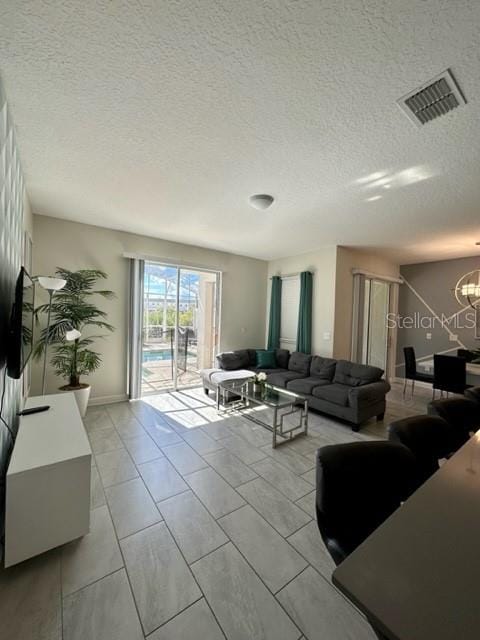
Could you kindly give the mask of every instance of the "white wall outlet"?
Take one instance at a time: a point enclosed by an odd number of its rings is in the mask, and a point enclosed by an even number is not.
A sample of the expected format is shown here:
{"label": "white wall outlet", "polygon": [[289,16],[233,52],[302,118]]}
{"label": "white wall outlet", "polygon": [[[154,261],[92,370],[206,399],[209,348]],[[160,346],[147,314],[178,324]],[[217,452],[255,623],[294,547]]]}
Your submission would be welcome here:
{"label": "white wall outlet", "polygon": [[429,332],[426,333],[426,338],[427,340],[431,340],[432,338],[432,334]]}
{"label": "white wall outlet", "polygon": [[456,334],[449,334],[449,339],[451,342],[455,342],[458,341],[458,335]]}
{"label": "white wall outlet", "polygon": [[324,332],[323,335],[323,340],[327,341],[331,340],[331,332]]}

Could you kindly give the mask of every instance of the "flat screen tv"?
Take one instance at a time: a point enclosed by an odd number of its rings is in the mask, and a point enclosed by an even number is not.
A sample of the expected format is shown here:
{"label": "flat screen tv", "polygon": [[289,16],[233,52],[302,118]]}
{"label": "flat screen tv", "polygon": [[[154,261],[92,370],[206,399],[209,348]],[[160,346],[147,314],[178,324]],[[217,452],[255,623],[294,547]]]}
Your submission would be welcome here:
{"label": "flat screen tv", "polygon": [[19,379],[31,355],[33,348],[34,297],[35,289],[34,282],[22,266],[16,282],[14,299],[9,328],[7,355],[7,373],[10,378]]}

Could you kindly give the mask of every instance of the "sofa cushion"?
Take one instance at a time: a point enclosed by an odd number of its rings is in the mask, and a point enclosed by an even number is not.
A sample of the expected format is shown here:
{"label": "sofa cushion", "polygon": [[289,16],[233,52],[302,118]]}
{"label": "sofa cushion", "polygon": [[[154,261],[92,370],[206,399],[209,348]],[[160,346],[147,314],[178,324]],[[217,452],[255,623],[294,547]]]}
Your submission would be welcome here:
{"label": "sofa cushion", "polygon": [[313,356],[311,361],[310,368],[310,375],[313,377],[322,379],[332,381],[334,377],[337,362],[335,359],[318,356]]}
{"label": "sofa cushion", "polygon": [[312,391],[312,395],[317,398],[342,406],[348,406],[348,400],[349,392],[351,387],[346,385],[335,383],[314,387]]}
{"label": "sofa cushion", "polygon": [[293,371],[282,371],[282,372],[267,374],[267,382],[272,385],[277,387],[286,388],[288,382],[303,377],[300,373]]}
{"label": "sofa cushion", "polygon": [[384,372],[379,368],[374,366],[359,364],[343,360],[337,361],[337,363],[333,380],[334,383],[351,386],[359,386],[380,380]]}
{"label": "sofa cushion", "polygon": [[305,378],[309,373],[310,363],[313,356],[297,352],[293,352],[290,356],[288,364],[288,370],[296,372],[302,374]]}
{"label": "sofa cushion", "polygon": [[249,365],[249,359],[247,350],[238,350],[236,351],[223,352],[217,355],[217,360],[219,365],[221,369],[228,371],[240,369]]}
{"label": "sofa cushion", "polygon": [[278,368],[279,367],[285,369],[287,369],[290,356],[290,352],[286,349],[282,349],[278,348],[276,349],[275,350],[275,355]]}
{"label": "sofa cushion", "polygon": [[275,355],[274,351],[264,350],[257,350],[256,355],[256,367],[264,369],[269,369],[276,368],[277,366]]}
{"label": "sofa cushion", "polygon": [[305,378],[301,378],[290,381],[287,384],[287,389],[299,394],[311,395],[314,387],[325,385],[329,385],[331,383],[329,381],[321,378],[315,377],[309,377]]}
{"label": "sofa cushion", "polygon": [[248,366],[253,367],[251,366],[256,366],[256,349],[246,349],[248,355],[249,361]]}

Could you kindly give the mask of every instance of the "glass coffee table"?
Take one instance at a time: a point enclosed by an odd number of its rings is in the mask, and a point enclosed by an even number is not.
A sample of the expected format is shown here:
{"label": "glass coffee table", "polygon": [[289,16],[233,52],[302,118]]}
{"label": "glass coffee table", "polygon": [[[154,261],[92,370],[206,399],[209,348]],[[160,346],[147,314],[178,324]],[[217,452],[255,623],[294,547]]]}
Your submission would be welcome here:
{"label": "glass coffee table", "polygon": [[[272,432],[272,447],[274,448],[299,436],[308,435],[308,401],[305,397],[290,391],[266,384],[263,389],[254,384],[250,378],[226,380],[218,384],[216,397],[217,403],[217,410],[225,412],[238,411],[247,418]],[[263,407],[272,410],[271,418],[267,421],[262,419],[252,411],[253,407]],[[296,421],[287,425],[286,418],[291,416],[296,417]],[[237,399],[227,401],[233,395]]]}

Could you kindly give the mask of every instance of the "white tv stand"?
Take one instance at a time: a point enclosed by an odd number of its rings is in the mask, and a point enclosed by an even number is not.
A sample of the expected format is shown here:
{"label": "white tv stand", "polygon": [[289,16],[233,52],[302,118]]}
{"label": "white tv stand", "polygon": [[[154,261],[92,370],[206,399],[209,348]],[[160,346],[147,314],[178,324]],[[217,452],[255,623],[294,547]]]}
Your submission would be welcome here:
{"label": "white tv stand", "polygon": [[53,395],[39,396],[27,399],[25,409],[41,405],[50,405],[50,410],[21,417],[18,433],[6,476],[5,567],[10,566],[84,535],[90,530],[90,495],[91,449],[73,392]]}

